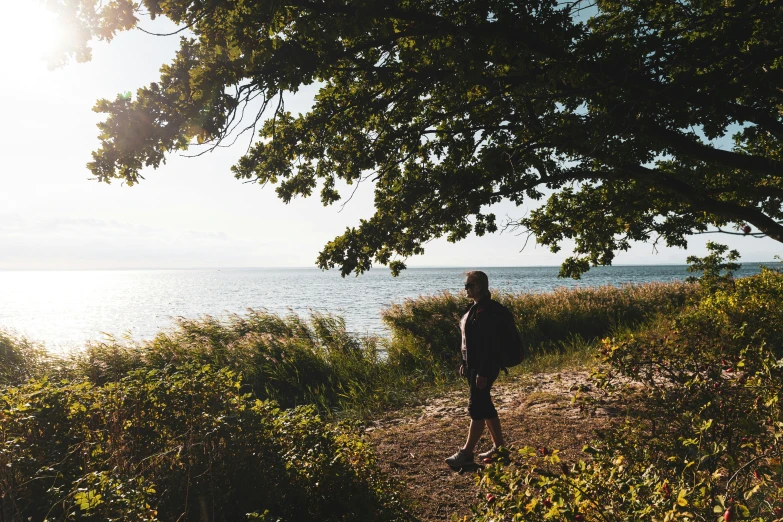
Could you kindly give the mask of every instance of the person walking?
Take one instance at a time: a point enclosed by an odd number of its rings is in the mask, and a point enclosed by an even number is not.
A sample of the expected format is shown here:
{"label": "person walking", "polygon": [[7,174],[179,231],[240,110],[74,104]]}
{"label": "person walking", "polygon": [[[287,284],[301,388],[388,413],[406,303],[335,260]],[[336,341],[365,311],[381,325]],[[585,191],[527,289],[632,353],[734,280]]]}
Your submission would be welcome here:
{"label": "person walking", "polygon": [[469,386],[469,401],[468,412],[471,420],[465,445],[453,455],[445,459],[446,463],[453,468],[459,468],[474,462],[474,450],[484,431],[485,426],[488,426],[493,445],[487,452],[477,454],[480,460],[494,457],[504,442],[500,419],[491,399],[491,388],[500,371],[499,342],[503,342],[503,335],[511,325],[516,333],[513,316],[507,308],[491,299],[487,274],[480,271],[472,271],[467,273],[464,287],[468,298],[474,303],[462,317],[460,323],[462,360],[459,372],[461,376],[467,378]]}

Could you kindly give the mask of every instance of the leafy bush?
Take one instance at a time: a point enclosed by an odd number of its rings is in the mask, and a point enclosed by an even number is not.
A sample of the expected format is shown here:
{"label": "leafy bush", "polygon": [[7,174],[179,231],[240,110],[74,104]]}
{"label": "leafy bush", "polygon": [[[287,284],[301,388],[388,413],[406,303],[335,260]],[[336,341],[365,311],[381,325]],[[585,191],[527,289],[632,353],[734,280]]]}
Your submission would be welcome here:
{"label": "leafy bush", "polygon": [[407,518],[395,486],[382,476],[375,465],[373,453],[350,426],[324,423],[311,405],[282,411],[273,402],[255,400],[240,392],[241,382],[233,371],[185,363],[176,367],[134,370],[120,380],[101,385],[83,381],[53,383],[45,378],[0,391],[0,417],[2,421],[0,456],[0,517],[4,520],[201,520],[232,521],[250,518],[268,520],[399,520]]}
{"label": "leafy bush", "polygon": [[[659,314],[670,314],[698,295],[698,286],[690,283],[675,282],[628,285],[621,287],[606,286],[597,288],[559,289],[546,293],[501,293],[493,297],[509,308],[514,315],[523,340],[531,352],[547,352],[560,350],[563,343],[578,337],[587,341],[605,336],[616,327],[637,325]],[[458,322],[471,302],[466,298],[445,292],[440,294],[410,299],[383,311],[382,318],[391,330],[392,340],[388,348],[389,359],[404,367],[429,368],[433,373],[451,371],[459,356],[460,335]]]}
{"label": "leafy bush", "polygon": [[642,332],[619,339],[604,339],[603,360],[607,370],[594,376],[609,393],[620,394],[626,403],[636,405],[626,421],[587,448],[592,458],[561,469],[556,454],[543,456],[525,448],[517,467],[493,466],[481,479],[492,500],[476,507],[477,520],[495,520],[499,515],[517,520],[753,520],[760,521],[783,520],[783,419],[779,403],[783,386],[783,313],[780,304],[783,297],[783,272],[764,268],[760,274],[715,289],[715,293],[680,314],[676,320],[661,320]]}
{"label": "leafy bush", "polygon": [[698,278],[692,276],[687,279],[698,282],[709,294],[718,288],[734,283],[733,273],[741,268],[740,264],[735,262],[741,257],[737,250],[731,250],[724,258],[724,254],[728,251],[728,246],[710,241],[706,244],[709,254],[702,258],[695,256],[689,256],[687,259],[688,265],[688,272],[701,272],[702,275]]}

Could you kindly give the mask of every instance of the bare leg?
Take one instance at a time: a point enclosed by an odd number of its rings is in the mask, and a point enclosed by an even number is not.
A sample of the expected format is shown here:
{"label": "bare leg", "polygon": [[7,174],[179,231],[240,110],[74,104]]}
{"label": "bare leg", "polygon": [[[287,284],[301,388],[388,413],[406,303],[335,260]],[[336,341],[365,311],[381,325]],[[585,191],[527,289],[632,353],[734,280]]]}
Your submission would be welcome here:
{"label": "bare leg", "polygon": [[504,441],[500,422],[499,418],[489,419],[485,421],[490,433],[493,443],[494,447],[504,446]]}
{"label": "bare leg", "polygon": [[472,453],[480,438],[483,433],[485,425],[485,420],[471,420],[468,438],[463,449]]}

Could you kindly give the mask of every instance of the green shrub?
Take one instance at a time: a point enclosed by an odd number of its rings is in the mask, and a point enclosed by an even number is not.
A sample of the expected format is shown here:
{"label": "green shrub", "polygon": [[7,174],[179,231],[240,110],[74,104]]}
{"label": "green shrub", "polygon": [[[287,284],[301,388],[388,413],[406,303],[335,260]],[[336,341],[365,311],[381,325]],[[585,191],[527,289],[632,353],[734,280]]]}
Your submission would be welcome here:
{"label": "green shrub", "polygon": [[709,334],[732,343],[734,352],[745,343],[754,341],[762,342],[778,357],[783,357],[783,278],[779,270],[762,267],[761,272],[754,277],[737,279],[730,288],[716,290],[713,295],[705,297],[699,307],[689,319],[700,324],[700,328],[709,329]]}
{"label": "green shrub", "polygon": [[350,426],[329,424],[321,420],[312,406],[281,410],[272,402],[255,400],[240,392],[241,382],[232,371],[187,363],[176,367],[136,370],[120,380],[99,386],[88,381],[55,383],[44,379],[0,391],[0,417],[2,421],[0,456],[0,517],[4,520],[200,520],[233,521],[251,518],[270,520],[398,520],[407,519],[395,485],[380,475],[371,450]]}
{"label": "green shrub", "polygon": [[607,390],[636,407],[624,423],[607,432],[588,449],[591,458],[564,469],[558,466],[557,455],[543,456],[525,448],[516,467],[493,466],[481,479],[493,500],[476,506],[477,520],[494,520],[500,515],[517,520],[744,520],[767,521],[783,519],[783,419],[779,403],[783,387],[783,313],[779,312],[783,289],[783,273],[765,268],[760,274],[717,289],[714,294],[682,312],[675,320],[662,319],[642,332],[604,341],[603,358],[606,370],[594,376]]}
{"label": "green shrub", "polygon": [[700,272],[701,276],[697,278],[693,276],[687,278],[692,281],[697,281],[707,293],[713,293],[716,289],[733,284],[734,280],[733,273],[741,268],[740,264],[735,262],[740,258],[739,251],[735,250],[728,251],[728,247],[724,245],[710,241],[705,245],[710,253],[706,256],[701,258],[697,256],[690,256],[687,258],[688,268],[688,272]]}

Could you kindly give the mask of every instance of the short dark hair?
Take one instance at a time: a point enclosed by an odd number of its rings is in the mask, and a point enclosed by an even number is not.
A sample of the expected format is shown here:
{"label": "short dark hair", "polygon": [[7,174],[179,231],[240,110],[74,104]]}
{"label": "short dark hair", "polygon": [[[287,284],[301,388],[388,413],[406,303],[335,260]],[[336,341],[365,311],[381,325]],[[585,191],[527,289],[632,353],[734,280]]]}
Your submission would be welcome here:
{"label": "short dark hair", "polygon": [[470,271],[466,273],[467,279],[475,281],[477,283],[482,294],[485,294],[489,292],[489,288],[488,277],[485,272],[479,271]]}

